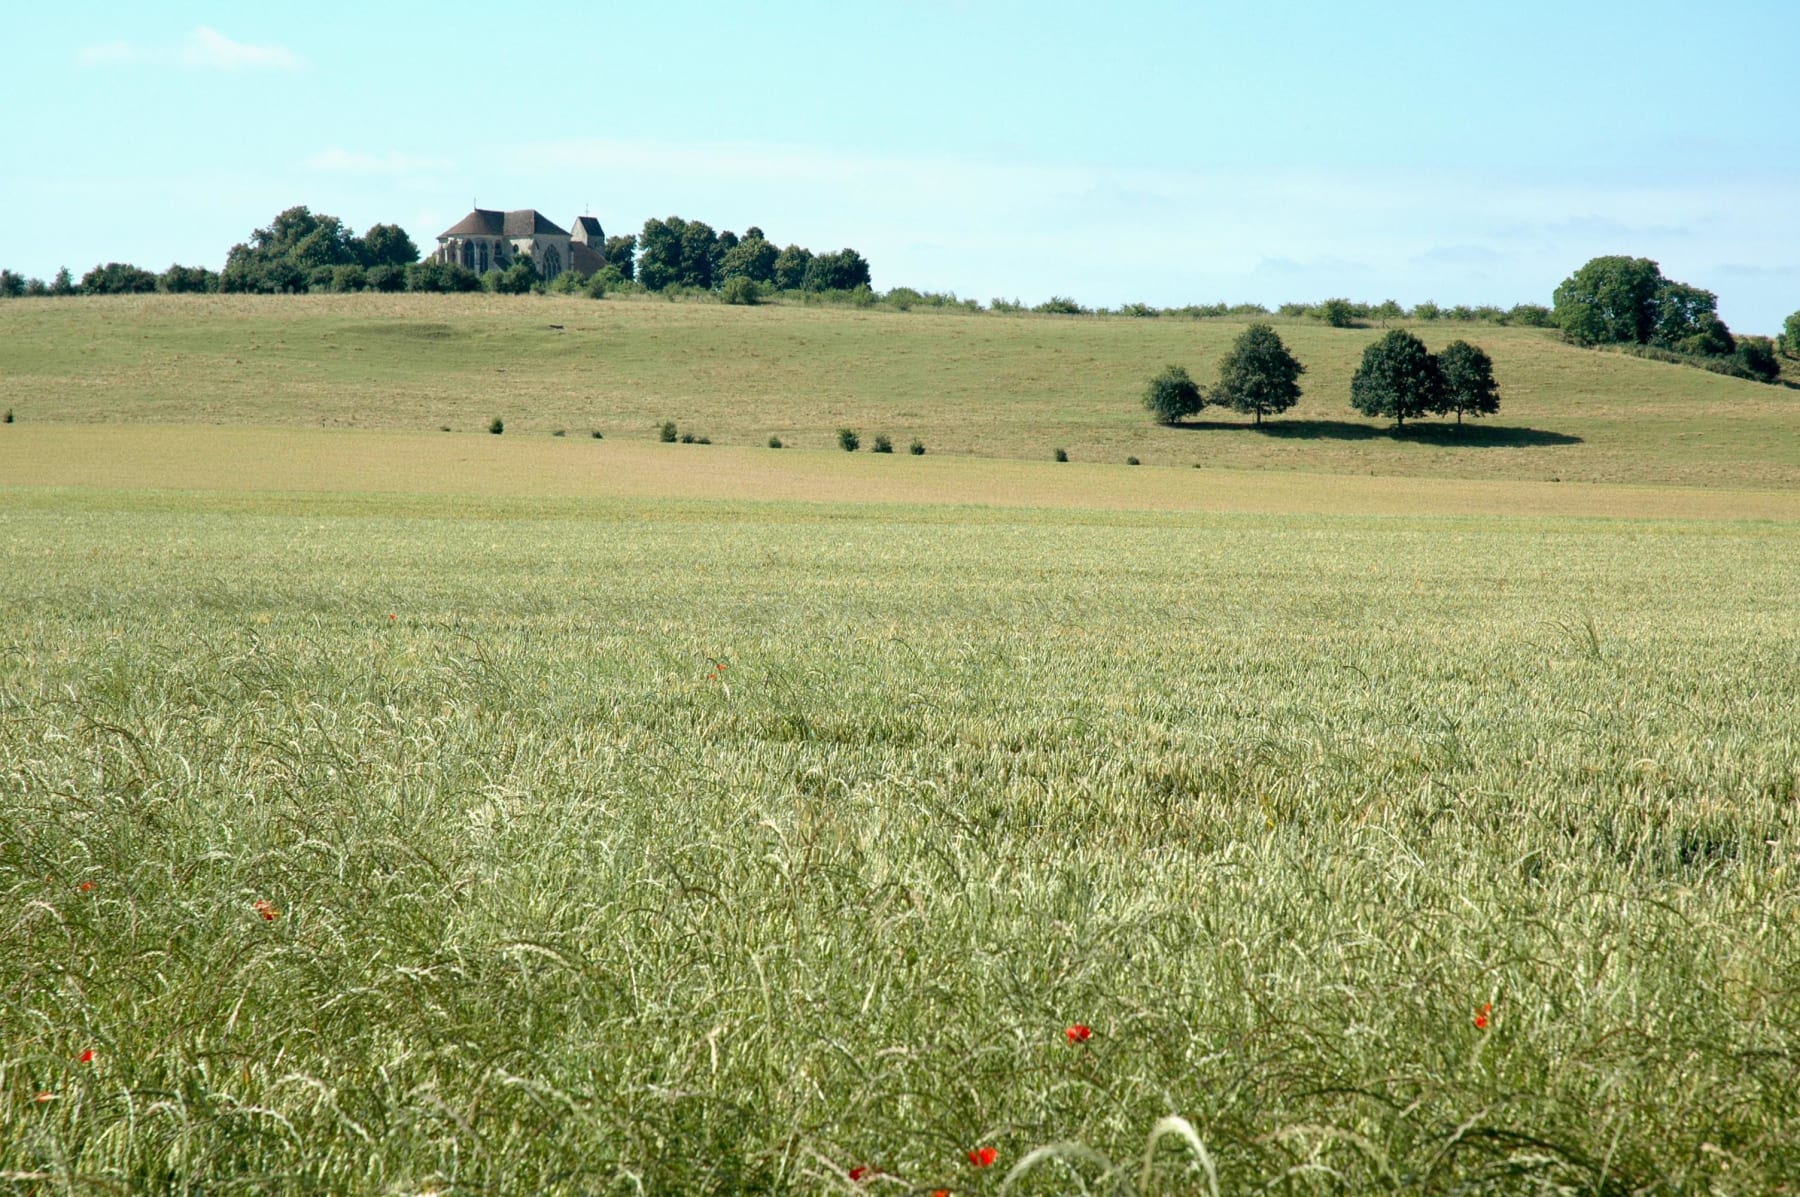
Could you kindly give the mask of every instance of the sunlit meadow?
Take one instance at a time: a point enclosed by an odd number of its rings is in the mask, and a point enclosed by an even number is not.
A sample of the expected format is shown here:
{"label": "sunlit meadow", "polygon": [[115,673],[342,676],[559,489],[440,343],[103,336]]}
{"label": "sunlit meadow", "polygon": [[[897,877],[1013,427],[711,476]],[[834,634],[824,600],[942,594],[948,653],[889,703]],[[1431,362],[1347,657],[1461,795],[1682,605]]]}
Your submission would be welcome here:
{"label": "sunlit meadow", "polygon": [[1793,1193],[1800,1165],[1800,529],[1786,523],[1108,512],[648,500],[256,497],[14,491],[0,497],[0,1175],[18,1192],[724,1193],[1265,1192]]}

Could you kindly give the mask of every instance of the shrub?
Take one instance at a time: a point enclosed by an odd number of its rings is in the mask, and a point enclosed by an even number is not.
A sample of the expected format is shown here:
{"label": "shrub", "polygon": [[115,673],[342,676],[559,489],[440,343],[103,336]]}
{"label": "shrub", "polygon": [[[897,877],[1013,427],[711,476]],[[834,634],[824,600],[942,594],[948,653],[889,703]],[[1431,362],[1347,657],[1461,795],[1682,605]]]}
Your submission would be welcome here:
{"label": "shrub", "polygon": [[1069,457],[1065,448],[1058,447],[1054,451],[1054,460],[1057,462],[1069,462]]}
{"label": "shrub", "polygon": [[660,426],[659,439],[662,443],[675,443],[679,437],[676,423],[672,421],[666,421]]}
{"label": "shrub", "polygon": [[448,424],[444,424],[439,426],[441,432],[452,432],[452,427]]}
{"label": "shrub", "polygon": [[1800,357],[1800,310],[1788,315],[1784,322],[1782,337],[1784,352],[1791,357]]}
{"label": "shrub", "polygon": [[580,295],[586,292],[587,280],[572,270],[566,270],[556,276],[545,289],[548,293],[564,295]]}
{"label": "shrub", "polygon": [[1737,339],[1734,359],[1753,377],[1768,384],[1776,381],[1780,376],[1781,368],[1772,343],[1768,338],[1747,335]]}
{"label": "shrub", "polygon": [[1331,298],[1319,304],[1314,314],[1330,326],[1336,328],[1351,328],[1354,323],[1354,315],[1352,305],[1347,298]]}
{"label": "shrub", "polygon": [[1156,318],[1162,315],[1161,310],[1141,302],[1133,302],[1122,305],[1118,310],[1120,315],[1136,318]]}
{"label": "shrub", "polygon": [[692,444],[696,443],[696,438],[695,434],[688,432],[680,435],[679,440],[681,444]]}
{"label": "shrub", "polygon": [[1442,312],[1439,306],[1433,300],[1425,300],[1414,306],[1411,313],[1411,318],[1418,321],[1433,322],[1441,318]]}
{"label": "shrub", "polygon": [[1169,365],[1149,381],[1142,399],[1144,407],[1151,411],[1157,423],[1172,426],[1187,416],[1197,413],[1205,406],[1206,398],[1200,387],[1191,378],[1182,366]]}
{"label": "shrub", "polygon": [[720,290],[720,299],[727,304],[737,306],[755,306],[761,298],[761,287],[754,279],[740,275],[728,279]]}
{"label": "shrub", "polygon": [[396,292],[404,290],[406,285],[406,267],[390,263],[367,267],[365,281],[368,290],[380,292]]}
{"label": "shrub", "polygon": [[219,285],[219,275],[203,267],[185,267],[174,263],[158,279],[158,288],[163,292],[172,294],[217,292]]}
{"label": "shrub", "polygon": [[0,416],[0,423],[11,424],[15,422],[14,410],[10,407],[4,410],[3,416]]}
{"label": "shrub", "polygon": [[364,267],[358,264],[344,264],[327,268],[328,274],[328,281],[326,289],[334,293],[347,293],[365,290],[367,286],[367,273]]}
{"label": "shrub", "polygon": [[771,435],[768,439],[767,443],[767,447],[771,449],[780,449],[784,447],[781,438],[775,435]]}
{"label": "shrub", "polygon": [[1304,317],[1312,314],[1313,310],[1312,306],[1304,303],[1290,302],[1281,304],[1277,310],[1278,314],[1285,317]]}
{"label": "shrub", "polygon": [[837,437],[840,448],[847,452],[854,452],[860,447],[860,441],[856,432],[848,428],[839,428]]}
{"label": "shrub", "polygon": [[884,433],[878,433],[874,440],[872,451],[876,453],[890,454],[894,451],[890,438]]}
{"label": "shrub", "polygon": [[23,296],[26,288],[26,280],[24,276],[8,269],[0,269],[0,297],[15,298]]}
{"label": "shrub", "polygon": [[911,443],[909,451],[912,455],[919,456],[925,455],[927,449],[921,439],[915,438]]}
{"label": "shrub", "polygon": [[540,275],[532,258],[527,254],[519,254],[505,270],[491,272],[482,277],[483,285],[496,294],[526,294],[535,290],[540,281]]}
{"label": "shrub", "polygon": [[559,429],[553,430],[551,435],[554,437],[566,437],[566,429]]}
{"label": "shrub", "polygon": [[496,416],[490,420],[488,427],[488,433],[495,435],[501,435],[504,431],[504,424],[501,417]]}
{"label": "shrub", "polygon": [[1088,310],[1084,308],[1072,298],[1064,296],[1052,296],[1047,300],[1035,306],[1032,310],[1036,313],[1077,315],[1086,314]]}
{"label": "shrub", "polygon": [[597,440],[605,439],[601,430],[596,429],[591,431],[591,438]]}
{"label": "shrub", "polygon": [[108,294],[131,294],[154,292],[157,287],[157,277],[150,272],[126,263],[110,262],[102,266],[97,266],[84,275],[79,285],[80,292],[87,295]]}
{"label": "shrub", "polygon": [[994,312],[1003,313],[1018,313],[1024,311],[1025,307],[1020,300],[997,297],[990,300],[989,309]]}
{"label": "shrub", "polygon": [[1135,456],[1128,456],[1125,463],[1129,466],[1137,466],[1141,464],[1139,459]]}
{"label": "shrub", "polygon": [[1554,322],[1551,310],[1543,305],[1522,303],[1514,306],[1507,315],[1507,322],[1515,326],[1545,328],[1554,326]]}

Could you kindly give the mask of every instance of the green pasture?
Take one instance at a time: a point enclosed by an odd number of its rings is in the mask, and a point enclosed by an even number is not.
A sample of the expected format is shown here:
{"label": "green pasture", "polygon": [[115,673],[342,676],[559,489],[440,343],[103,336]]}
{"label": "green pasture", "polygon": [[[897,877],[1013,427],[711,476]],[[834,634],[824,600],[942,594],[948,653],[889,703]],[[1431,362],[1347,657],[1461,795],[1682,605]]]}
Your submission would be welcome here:
{"label": "green pasture", "polygon": [[[1795,1193],[1800,1137],[1800,524],[1767,522],[1169,511],[634,498],[147,492],[39,487],[0,492],[0,1184],[25,1193],[977,1193],[1013,1192]],[[971,451],[1222,444],[1272,465],[1297,441],[1148,430],[1128,405],[1140,366],[1223,340],[1227,326],[473,301],[442,316],[453,331],[490,327],[480,348],[350,321],[351,300],[4,306],[7,401],[29,420],[361,422],[394,429],[507,414],[508,434],[618,419],[609,436],[644,436],[651,415],[707,423],[716,440],[866,423]],[[1683,403],[1695,434],[1759,438],[1785,394],[1627,359],[1581,355],[1521,331],[1485,337],[1512,387],[1501,422],[1582,435],[1581,445],[1483,450],[1483,462],[1569,450],[1670,478],[1715,450],[1660,442],[1630,414],[1645,393],[1671,421],[1681,395],[1729,394],[1742,415]],[[1291,339],[1328,380],[1366,335],[1293,327]],[[1350,439],[1305,445],[1326,459],[1459,451]],[[1792,449],[1764,444],[1744,473],[1765,482],[1793,469]],[[1181,1115],[1207,1152],[1175,1134],[1144,1162],[1152,1127]],[[1591,371],[1606,397],[1526,383]],[[1349,420],[1321,397],[1304,416]]]}
{"label": "green pasture", "polygon": [[1760,488],[1800,486],[1799,392],[1562,344],[1551,330],[1434,323],[1413,326],[1433,349],[1465,337],[1491,353],[1503,396],[1499,415],[1457,429],[1429,420],[1401,439],[1348,407],[1349,376],[1379,327],[1337,330],[1304,318],[1276,323],[1308,371],[1295,411],[1253,431],[1244,417],[1207,410],[1195,428],[1156,428],[1138,404],[1146,380],[1167,363],[1182,364],[1206,384],[1241,322],[672,303],[654,299],[412,295],[155,296],[0,303],[0,402],[24,422],[223,423],[475,433],[499,415],[509,435],[652,438],[665,419],[719,444],[762,446],[771,435],[802,448],[834,447],[839,426],[889,435],[902,454],[915,436],[933,453],[1046,461],[1061,447],[1076,461],[1331,473]]}

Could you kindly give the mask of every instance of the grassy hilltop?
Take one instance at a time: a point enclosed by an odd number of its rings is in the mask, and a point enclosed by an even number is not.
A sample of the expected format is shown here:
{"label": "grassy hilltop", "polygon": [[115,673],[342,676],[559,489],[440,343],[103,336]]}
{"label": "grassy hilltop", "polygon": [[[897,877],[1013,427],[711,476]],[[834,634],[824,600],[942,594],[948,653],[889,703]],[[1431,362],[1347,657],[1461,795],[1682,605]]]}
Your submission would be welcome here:
{"label": "grassy hilltop", "polygon": [[1800,394],[1641,359],[1568,347],[1547,330],[1429,323],[1414,326],[1433,348],[1463,336],[1491,352],[1504,397],[1500,415],[1452,430],[1433,420],[1399,441],[1348,407],[1349,375],[1378,329],[1338,330],[1308,320],[1278,322],[1282,335],[1308,368],[1300,406],[1256,432],[1234,414],[1205,412],[1199,429],[1158,429],[1137,404],[1148,376],[1173,361],[1208,383],[1240,322],[670,304],[656,300],[404,296],[157,297],[0,303],[0,402],[29,422],[213,423],[477,431],[498,414],[511,435],[601,430],[610,438],[650,438],[665,419],[722,443],[761,446],[771,434],[802,448],[830,448],[840,425],[891,435],[900,451],[916,436],[934,453],[1045,460],[1061,446],[1075,460],[1344,473],[1779,488],[1800,485],[1800,439],[1791,434]]}
{"label": "grassy hilltop", "polygon": [[[1279,325],[1310,371],[1302,408],[1269,428],[1155,429],[1136,403],[1144,378],[1170,360],[1206,379],[1237,324],[479,298],[301,298],[0,303],[0,532],[0,1190],[27,1193],[681,1194],[1314,1193],[1800,1194],[1800,453],[1794,392],[1567,346],[1531,330],[1424,326],[1489,348],[1505,393],[1495,426],[1393,439],[1347,408],[1347,376],[1372,331]],[[838,452],[834,430],[890,433],[901,455]],[[662,419],[713,437],[710,446],[655,443]],[[1150,1131],[1174,1114],[1193,1129],[1145,1155]]]}

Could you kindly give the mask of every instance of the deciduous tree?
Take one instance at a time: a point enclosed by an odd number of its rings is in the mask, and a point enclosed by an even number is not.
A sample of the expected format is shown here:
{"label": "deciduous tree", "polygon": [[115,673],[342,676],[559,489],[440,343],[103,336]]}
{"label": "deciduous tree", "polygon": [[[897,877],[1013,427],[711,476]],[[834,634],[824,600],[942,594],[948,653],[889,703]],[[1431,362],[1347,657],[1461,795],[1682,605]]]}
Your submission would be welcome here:
{"label": "deciduous tree", "polygon": [[1443,387],[1443,410],[1454,410],[1459,426],[1465,411],[1474,415],[1493,414],[1499,410],[1499,397],[1490,356],[1480,348],[1461,339],[1451,343],[1436,356]]}
{"label": "deciduous tree", "polygon": [[1306,369],[1288,350],[1273,327],[1266,323],[1258,322],[1250,324],[1235,340],[1220,365],[1220,378],[1211,395],[1211,401],[1241,413],[1252,414],[1257,425],[1265,414],[1275,414],[1289,410],[1302,394],[1297,380]]}
{"label": "deciduous tree", "polygon": [[1143,404],[1153,415],[1156,422],[1163,425],[1174,425],[1186,417],[1197,413],[1205,406],[1206,399],[1201,389],[1183,367],[1171,364],[1149,381],[1143,397]]}
{"label": "deciduous tree", "polygon": [[1354,407],[1366,415],[1391,417],[1402,427],[1408,417],[1416,417],[1443,410],[1443,378],[1437,361],[1418,338],[1403,328],[1390,331],[1366,349],[1351,384],[1351,400]]}
{"label": "deciduous tree", "polygon": [[1647,259],[1605,255],[1591,260],[1558,286],[1553,297],[1555,319],[1567,339],[1579,344],[1643,343],[1649,340],[1657,322],[1656,299],[1663,280],[1657,263]]}

